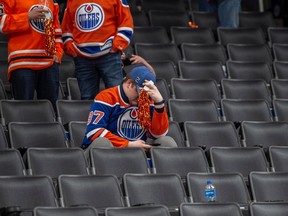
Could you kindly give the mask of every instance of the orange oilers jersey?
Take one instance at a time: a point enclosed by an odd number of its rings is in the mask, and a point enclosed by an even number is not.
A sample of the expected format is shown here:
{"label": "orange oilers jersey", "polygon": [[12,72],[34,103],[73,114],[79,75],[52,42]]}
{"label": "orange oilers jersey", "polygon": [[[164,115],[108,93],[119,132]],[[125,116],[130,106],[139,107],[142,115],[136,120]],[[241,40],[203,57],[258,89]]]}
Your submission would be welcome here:
{"label": "orange oilers jersey", "polygon": [[129,141],[140,140],[146,141],[147,137],[156,138],[167,135],[169,124],[168,117],[165,107],[163,112],[158,112],[155,108],[153,102],[150,104],[151,120],[151,126],[149,131],[144,128],[138,123],[137,116],[138,106],[132,106],[128,103],[128,99],[124,92],[122,85],[120,85],[101,91],[95,98],[90,110],[87,125],[86,133],[81,147],[84,149],[88,147],[97,137],[104,137],[110,140],[115,147],[126,147]]}
{"label": "orange oilers jersey", "polygon": [[[9,35],[8,44],[8,63],[9,61],[8,75],[9,79],[12,71],[21,68],[26,68],[38,70],[46,68],[52,65],[54,62],[53,56],[47,56],[45,52],[45,38],[44,19],[32,20],[29,21],[28,17],[28,13],[35,8],[40,6],[40,0],[0,0],[0,32]],[[56,48],[56,55],[60,61],[62,57],[63,51],[62,33],[58,18],[59,6],[54,0],[50,0],[47,10],[46,17],[52,18],[55,30]]]}
{"label": "orange oilers jersey", "polygon": [[133,34],[133,21],[127,0],[68,0],[67,6],[62,23],[64,49],[67,54],[72,56],[79,55],[89,58],[95,58],[109,53],[111,49],[115,51],[124,50],[129,44]]}

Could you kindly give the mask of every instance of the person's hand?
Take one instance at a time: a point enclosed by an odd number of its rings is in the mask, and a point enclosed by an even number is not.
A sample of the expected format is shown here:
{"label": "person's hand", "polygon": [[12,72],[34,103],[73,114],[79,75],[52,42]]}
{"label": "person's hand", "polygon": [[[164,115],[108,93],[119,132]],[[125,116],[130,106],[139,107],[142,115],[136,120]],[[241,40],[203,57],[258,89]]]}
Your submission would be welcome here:
{"label": "person's hand", "polygon": [[131,148],[135,147],[139,147],[142,148],[146,151],[148,151],[151,147],[151,146],[147,144],[142,140],[138,140],[134,141],[129,141],[129,142],[127,146],[128,147],[133,147]]}
{"label": "person's hand", "polygon": [[53,56],[54,62],[59,63],[59,60],[57,56],[55,55]]}
{"label": "person's hand", "polygon": [[156,88],[155,84],[152,83],[146,80],[145,81],[143,84],[143,85],[148,87],[148,89],[146,90],[148,94],[154,102],[158,103],[159,102],[163,101],[163,98],[157,87]]}
{"label": "person's hand", "polygon": [[122,52],[121,55],[121,60],[123,60],[127,57],[126,56],[125,52]]}
{"label": "person's hand", "polygon": [[35,8],[28,13],[28,18],[29,20],[40,19],[44,19],[46,18],[45,13],[46,13],[49,11],[47,10],[42,7],[37,7]]}
{"label": "person's hand", "polygon": [[145,64],[146,62],[143,58],[137,55],[131,55],[130,62],[131,60],[131,64],[141,63]]}
{"label": "person's hand", "polygon": [[156,74],[152,66],[143,58],[137,55],[131,55],[130,62],[131,60],[131,64],[141,63],[144,64],[156,77]]}

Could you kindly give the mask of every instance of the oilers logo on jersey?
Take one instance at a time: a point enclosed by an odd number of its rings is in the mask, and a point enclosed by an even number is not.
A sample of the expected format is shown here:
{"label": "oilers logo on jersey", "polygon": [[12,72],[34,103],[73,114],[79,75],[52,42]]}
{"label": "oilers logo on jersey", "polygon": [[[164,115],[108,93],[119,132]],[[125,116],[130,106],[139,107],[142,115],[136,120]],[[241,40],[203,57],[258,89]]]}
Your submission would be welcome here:
{"label": "oilers logo on jersey", "polygon": [[126,109],[124,113],[121,113],[123,114],[119,116],[117,124],[118,132],[122,137],[127,139],[130,140],[136,140],[141,139],[144,134],[145,134],[146,130],[140,126],[137,120],[137,107],[131,107],[127,109]]}
{"label": "oilers logo on jersey", "polygon": [[121,0],[122,6],[125,7],[129,7],[129,5],[127,1],[128,0]]}
{"label": "oilers logo on jersey", "polygon": [[[40,33],[45,34],[45,19],[38,19],[36,20],[30,20],[30,24],[33,29]],[[44,7],[44,9],[48,11],[49,12],[45,13],[46,19],[52,19],[53,15],[51,9],[45,6]],[[41,5],[34,5],[30,8],[29,12],[30,11],[36,8],[41,6],[42,8],[43,6]]]}
{"label": "oilers logo on jersey", "polygon": [[82,4],[76,11],[75,16],[77,28],[81,31],[86,32],[90,32],[96,30],[101,27],[104,21],[104,12],[101,6],[97,4],[93,3],[84,3],[86,4]]}

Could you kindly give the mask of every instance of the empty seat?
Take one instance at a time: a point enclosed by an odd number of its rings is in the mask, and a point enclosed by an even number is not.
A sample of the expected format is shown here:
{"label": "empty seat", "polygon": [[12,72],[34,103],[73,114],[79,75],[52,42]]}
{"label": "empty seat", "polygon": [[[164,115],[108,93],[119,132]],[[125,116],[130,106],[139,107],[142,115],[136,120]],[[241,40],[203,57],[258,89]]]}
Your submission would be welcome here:
{"label": "empty seat", "polygon": [[58,121],[62,123],[65,127],[67,127],[70,121],[87,121],[92,102],[91,100],[57,100],[56,104],[58,116]]}
{"label": "empty seat", "polygon": [[169,86],[166,81],[166,80],[161,78],[157,78],[156,81],[155,85],[159,91],[165,101],[169,101],[168,100],[171,96],[169,88]]}
{"label": "empty seat", "polygon": [[168,148],[154,147],[150,150],[153,169],[155,173],[160,174],[176,173],[181,176],[181,178],[186,180],[186,177],[189,172],[209,172],[209,165],[204,152],[201,148],[196,147],[186,148]]}
{"label": "empty seat", "polygon": [[248,177],[250,172],[255,171],[261,171],[265,172],[269,170],[269,168],[264,151],[258,147],[245,147],[247,148],[239,147],[238,148],[232,147],[212,147],[210,150],[211,161],[214,172],[237,172],[241,173],[246,181],[248,181]]}
{"label": "empty seat", "polygon": [[[188,13],[185,11],[177,11],[173,9],[173,11],[166,11],[153,9],[148,12],[148,15],[151,26],[163,26],[166,30],[168,32],[170,31],[170,27],[175,26],[189,26],[189,23],[190,19]],[[172,2],[175,3],[175,1]],[[165,3],[166,5],[166,0]],[[176,1],[179,2],[181,1]]]}
{"label": "empty seat", "polygon": [[55,207],[58,205],[57,202],[56,194],[51,178],[47,176],[0,176],[0,196],[1,202],[0,207],[12,207],[16,208],[18,206],[22,210],[29,211],[33,211],[33,208],[39,206]]}
{"label": "empty seat", "polygon": [[[68,79],[67,77],[67,99],[70,100],[81,100],[81,93],[77,79],[78,78],[73,77],[69,77]],[[100,83],[99,85],[100,91],[105,89],[105,85],[102,79],[100,79]],[[62,98],[57,98],[60,99]]]}
{"label": "empty seat", "polygon": [[84,138],[86,130],[87,124],[87,122],[81,121],[70,121],[68,127],[69,127],[70,141],[70,146],[75,147],[80,147]]}
{"label": "empty seat", "polygon": [[212,146],[235,147],[240,147],[240,139],[233,123],[231,122],[190,122],[188,121],[184,123],[184,127],[187,143],[190,147],[198,146],[208,151]]}
{"label": "empty seat", "polygon": [[8,95],[11,96],[11,88],[10,83],[8,79],[8,63],[7,59],[3,60],[0,60],[0,66],[1,64],[0,71],[0,78],[2,81],[4,85],[6,92],[10,94]]}
{"label": "empty seat", "polygon": [[288,211],[288,203],[278,202],[252,202],[250,205],[250,212],[251,216],[260,216],[267,215],[280,216],[287,215]]}
{"label": "empty seat", "polygon": [[105,216],[136,216],[134,215],[141,216],[148,216],[146,215],[153,216],[170,216],[169,211],[167,207],[163,205],[153,205],[149,206],[126,207],[112,208],[107,208],[105,212]]}
{"label": "empty seat", "polygon": [[64,91],[63,87],[61,83],[59,83],[59,87],[58,98],[56,99],[66,99],[66,93]]}
{"label": "empty seat", "polygon": [[264,62],[270,65],[272,65],[273,59],[270,48],[265,44],[248,44],[250,45],[244,44],[228,44],[227,47],[229,59],[233,61],[238,61],[257,62]]}
{"label": "empty seat", "polygon": [[176,121],[179,123],[183,123],[186,121],[219,121],[219,117],[216,102],[212,100],[200,100],[178,99],[169,99],[168,103],[170,120],[172,121]]}
{"label": "empty seat", "polygon": [[34,214],[32,215],[37,216],[79,216],[83,215],[88,216],[98,216],[98,212],[97,211],[94,207],[88,206],[79,206],[77,207],[61,207],[63,208],[55,207],[36,207],[33,212]]}
{"label": "empty seat", "polygon": [[148,17],[144,11],[139,11],[141,12],[136,12],[132,13],[133,22],[134,26],[143,26],[147,27],[150,26],[149,20]]}
{"label": "empty seat", "polygon": [[273,145],[280,146],[288,146],[288,124],[283,122],[254,122],[244,121],[241,125],[243,137],[243,144],[248,147],[259,146],[266,148]]}
{"label": "empty seat", "polygon": [[67,79],[67,85],[68,99],[73,100],[81,100],[81,94],[77,79],[78,78],[71,77]]}
{"label": "empty seat", "polygon": [[0,100],[4,99],[8,99],[8,96],[6,91],[5,86],[2,80],[1,79],[0,77]]}
{"label": "empty seat", "polygon": [[124,205],[123,197],[119,182],[115,176],[111,175],[61,175],[59,178],[59,184],[60,196],[62,201],[62,205],[66,207],[78,205],[86,205],[95,207],[98,211],[103,213],[103,210],[108,207],[123,207]]}
{"label": "empty seat", "polygon": [[149,27],[141,27],[137,26],[134,28],[133,37],[131,41],[131,45],[133,45],[136,43],[154,43],[159,44],[163,43],[165,44],[170,43],[170,40],[168,36],[167,32],[165,28],[161,26]]}
{"label": "empty seat", "polygon": [[192,11],[191,13],[193,22],[201,28],[210,28],[213,32],[216,37],[217,31],[217,29],[219,25],[217,17],[218,16],[214,13],[210,12],[196,11]]}
{"label": "empty seat", "polygon": [[23,161],[21,155],[18,150],[14,149],[7,149],[3,150],[0,150],[0,175],[3,176],[13,176],[13,175],[17,176],[21,176],[25,174],[25,166]]}
{"label": "empty seat", "polygon": [[207,180],[211,180],[217,191],[217,195],[216,199],[217,203],[235,202],[242,206],[247,208],[251,200],[250,196],[243,177],[240,173],[190,173],[187,175],[187,179],[189,194],[194,202],[207,202],[204,193],[204,189],[207,183]]}
{"label": "empty seat", "polygon": [[276,27],[276,24],[272,14],[270,11],[261,12],[255,11],[250,12],[244,11],[243,11],[239,13],[239,26],[242,27],[256,27],[261,28],[266,35],[267,38],[267,31],[268,27]]}
{"label": "empty seat", "polygon": [[288,28],[282,27],[270,27],[269,26],[268,31],[269,42],[271,46],[275,43],[276,44],[288,44]]}
{"label": "empty seat", "polygon": [[182,53],[183,57],[184,60],[193,61],[218,61],[225,65],[227,58],[226,52],[225,51],[222,45],[218,44],[191,44],[183,43],[181,46]]}
{"label": "empty seat", "polygon": [[53,148],[67,148],[67,142],[64,128],[61,124],[57,122],[51,123],[38,123],[16,122],[11,122],[8,126],[11,148],[26,149],[30,147]]}
{"label": "empty seat", "polygon": [[2,125],[0,125],[0,150],[3,149],[7,149],[9,147],[8,142],[4,129]]}
{"label": "empty seat", "polygon": [[243,28],[245,27],[236,28],[218,27],[217,31],[218,33],[219,43],[223,45],[225,47],[229,44],[265,44],[266,42],[265,37],[262,30],[259,28]]}
{"label": "empty seat", "polygon": [[270,65],[264,62],[250,62],[244,61],[246,62],[236,61],[232,61],[228,60],[226,64],[227,68],[228,77],[232,79],[251,79],[249,80],[256,79],[260,79],[264,80],[269,84],[271,80],[274,76]]}
{"label": "empty seat", "polygon": [[73,59],[66,55],[65,56],[64,54],[63,59],[59,67],[59,76],[60,82],[63,87],[63,88],[65,95],[68,91],[67,86],[67,79],[71,77],[75,77],[75,67]]}
{"label": "empty seat", "polygon": [[181,78],[190,79],[212,79],[216,81],[218,85],[224,77],[225,79],[225,74],[222,65],[222,63],[217,61],[205,61],[201,62],[187,61],[179,61],[178,66],[179,64],[179,70],[180,76]]}
{"label": "empty seat", "polygon": [[56,148],[58,149],[52,148],[29,148],[27,151],[27,164],[30,174],[35,175],[47,175],[56,180],[59,176],[64,174],[69,175],[88,175],[88,165],[82,149],[78,148]]}
{"label": "empty seat", "polygon": [[210,28],[195,28],[187,27],[175,26],[170,28],[172,29],[170,30],[171,34],[172,42],[178,45],[180,45],[183,43],[202,44],[214,44],[216,43],[215,40],[213,33]]}
{"label": "empty seat", "polygon": [[288,146],[270,146],[269,149],[269,153],[271,164],[271,169],[275,172],[288,172],[287,164],[288,162],[288,156],[287,158],[288,152]]}
{"label": "empty seat", "polygon": [[273,105],[275,117],[276,122],[277,121],[284,121],[288,122],[288,114],[287,116],[288,108],[288,99],[273,99]]}
{"label": "empty seat", "polygon": [[238,99],[240,100],[234,99],[222,99],[221,102],[222,111],[223,115],[223,119],[226,121],[238,122],[247,121],[272,121],[272,116],[271,114],[269,105],[267,101],[263,100],[244,100]]}
{"label": "empty seat", "polygon": [[205,80],[189,79],[177,78],[173,78],[171,79],[172,87],[172,92],[173,98],[180,99],[189,99],[200,100],[204,99],[213,100],[219,105],[219,103],[221,99],[221,97],[219,89],[215,80]]}
{"label": "empty seat", "polygon": [[129,202],[128,203],[129,206],[142,205],[151,203],[156,204],[160,204],[165,205],[172,210],[172,207],[175,211],[179,208],[180,204],[187,201],[185,190],[180,177],[176,174],[124,174],[124,190]]}
{"label": "empty seat", "polygon": [[1,100],[0,103],[0,108],[2,120],[2,124],[3,126],[7,126],[10,122],[55,122],[55,115],[51,102],[48,100]]}
{"label": "empty seat", "polygon": [[178,48],[175,44],[144,44],[136,43],[135,46],[135,50],[136,54],[142,57],[148,61],[172,61],[176,66],[181,57],[181,56],[180,52]]}
{"label": "empty seat", "polygon": [[196,0],[188,0],[188,7],[189,11],[199,11],[199,2]]}
{"label": "empty seat", "polygon": [[185,143],[183,134],[180,126],[178,122],[174,121],[170,121],[169,123],[169,127],[167,135],[168,136],[172,137],[175,141],[177,143],[178,147],[184,147],[186,146]]}
{"label": "empty seat", "polygon": [[142,8],[145,12],[148,12],[150,10],[154,10],[171,11],[185,11],[186,9],[186,1],[184,0],[180,0],[176,2],[172,0],[166,0],[164,5],[164,3],[163,0],[141,0]]}
{"label": "empty seat", "polygon": [[259,99],[266,100],[270,105],[271,103],[271,97],[270,92],[264,80],[252,80],[232,79],[222,79],[221,85],[223,94],[223,98],[232,99],[248,99],[252,100]]}
{"label": "empty seat", "polygon": [[249,178],[251,189],[253,200],[257,202],[287,202],[288,200],[287,194],[288,188],[288,172],[251,172],[249,176]]}
{"label": "empty seat", "polygon": [[214,202],[216,203],[185,203],[181,204],[180,209],[180,215],[183,216],[197,215],[198,216],[230,216],[231,214],[235,216],[242,216],[241,210],[239,205],[236,203],[220,203]]}
{"label": "empty seat", "polygon": [[160,78],[165,79],[170,89],[171,84],[171,80],[172,78],[176,78],[178,77],[177,68],[176,70],[176,65],[171,61],[157,61],[151,60],[153,61],[148,61],[151,66],[152,66],[155,71],[156,75],[157,73],[157,78],[162,79]]}
{"label": "empty seat", "polygon": [[288,79],[272,79],[271,82],[271,86],[273,97],[273,98],[284,99],[288,99]]}
{"label": "empty seat", "polygon": [[94,170],[97,175],[102,175],[109,174],[114,175],[121,179],[125,173],[148,173],[149,169],[147,161],[146,155],[143,149],[139,148],[93,148],[90,153],[91,164]]}
{"label": "empty seat", "polygon": [[275,73],[275,77],[279,79],[288,79],[288,62],[274,61],[273,64],[273,68]]}
{"label": "empty seat", "polygon": [[288,44],[273,44],[273,49],[274,57],[276,61],[288,61]]}

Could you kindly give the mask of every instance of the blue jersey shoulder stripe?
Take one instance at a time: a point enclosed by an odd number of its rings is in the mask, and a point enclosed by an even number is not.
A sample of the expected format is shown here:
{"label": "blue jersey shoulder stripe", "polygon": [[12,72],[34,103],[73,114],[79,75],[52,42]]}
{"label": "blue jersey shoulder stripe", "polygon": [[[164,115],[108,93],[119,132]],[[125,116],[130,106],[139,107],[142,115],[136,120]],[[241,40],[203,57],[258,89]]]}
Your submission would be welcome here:
{"label": "blue jersey shoulder stripe", "polygon": [[118,30],[118,33],[122,34],[128,38],[129,38],[130,41],[132,39],[133,31],[127,29],[121,28],[122,29]]}

